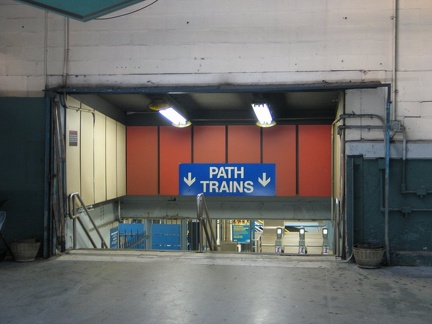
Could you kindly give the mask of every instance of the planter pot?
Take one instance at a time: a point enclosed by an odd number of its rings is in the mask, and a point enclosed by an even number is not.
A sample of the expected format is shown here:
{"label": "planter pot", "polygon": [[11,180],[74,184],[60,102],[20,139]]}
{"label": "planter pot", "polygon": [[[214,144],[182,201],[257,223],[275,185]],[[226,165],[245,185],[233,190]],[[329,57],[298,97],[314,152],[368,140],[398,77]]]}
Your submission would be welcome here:
{"label": "planter pot", "polygon": [[34,261],[36,257],[40,247],[40,241],[36,239],[27,239],[25,240],[15,241],[10,243],[10,248],[14,257],[15,261],[21,262],[25,262]]}
{"label": "planter pot", "polygon": [[385,250],[382,245],[363,244],[353,245],[353,251],[355,260],[357,264],[360,268],[367,268],[371,269],[380,267],[384,254]]}

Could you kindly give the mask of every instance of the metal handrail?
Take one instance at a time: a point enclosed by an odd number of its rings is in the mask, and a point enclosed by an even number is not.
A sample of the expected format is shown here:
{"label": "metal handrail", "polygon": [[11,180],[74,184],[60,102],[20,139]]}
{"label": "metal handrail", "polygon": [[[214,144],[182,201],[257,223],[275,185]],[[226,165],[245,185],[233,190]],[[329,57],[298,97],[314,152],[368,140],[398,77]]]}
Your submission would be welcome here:
{"label": "metal handrail", "polygon": [[73,221],[73,248],[76,249],[76,221],[77,219],[86,234],[91,243],[94,248],[97,248],[97,246],[93,239],[91,235],[85,226],[80,216],[76,211],[76,200],[78,200],[84,212],[90,220],[101,241],[102,248],[109,248],[98,228],[91,216],[83,201],[78,192],[76,192],[69,195],[68,200],[69,198],[69,210],[68,215]]}
{"label": "metal handrail", "polygon": [[[208,246],[211,251],[217,251],[217,244],[216,240],[209,215],[208,208],[204,197],[204,193],[197,194],[197,217],[199,222],[200,234],[199,251],[201,252],[205,251],[203,246],[204,244],[204,233],[205,233]],[[204,219],[204,215],[203,210],[206,216]]]}

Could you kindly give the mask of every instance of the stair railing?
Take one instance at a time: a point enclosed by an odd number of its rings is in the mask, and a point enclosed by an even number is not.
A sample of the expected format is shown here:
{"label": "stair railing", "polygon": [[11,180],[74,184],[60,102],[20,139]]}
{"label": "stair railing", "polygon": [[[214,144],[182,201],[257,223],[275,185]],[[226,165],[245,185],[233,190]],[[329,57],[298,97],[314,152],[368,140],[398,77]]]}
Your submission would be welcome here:
{"label": "stair railing", "polygon": [[77,239],[76,240],[77,230],[77,221],[78,221],[86,235],[89,240],[94,248],[98,248],[96,244],[80,216],[81,213],[77,212],[78,208],[77,202],[79,203],[84,213],[89,219],[101,241],[101,248],[109,248],[98,228],[78,192],[76,192],[69,195],[68,200],[68,213],[69,217],[73,220],[73,249],[76,249],[76,245]]}
{"label": "stair railing", "polygon": [[[205,235],[205,239],[207,243],[207,246],[210,251],[217,251],[217,242],[214,233],[211,219],[210,218],[207,205],[203,193],[197,194],[197,216],[199,223],[199,231],[200,235],[199,246],[199,251],[203,253],[205,249],[204,244],[204,233]],[[205,211],[205,217],[203,216]]]}

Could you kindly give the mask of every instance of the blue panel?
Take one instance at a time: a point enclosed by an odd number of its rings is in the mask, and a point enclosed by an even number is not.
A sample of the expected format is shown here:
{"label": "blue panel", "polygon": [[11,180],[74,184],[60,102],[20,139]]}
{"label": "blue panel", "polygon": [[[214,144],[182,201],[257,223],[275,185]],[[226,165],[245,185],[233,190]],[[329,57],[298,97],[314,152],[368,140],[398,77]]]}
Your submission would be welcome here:
{"label": "blue panel", "polygon": [[180,195],[196,195],[203,192],[206,196],[274,196],[276,187],[275,164],[180,164],[179,169],[179,191]]}
{"label": "blue panel", "polygon": [[19,2],[23,2],[47,11],[51,11],[71,18],[83,21],[87,21],[107,14],[123,8],[144,1],[142,0],[78,0],[70,1],[48,0],[16,0]]}
{"label": "blue panel", "polygon": [[180,235],[181,226],[178,224],[152,224],[152,235],[160,235],[160,234],[164,235],[168,234],[173,235]]}
{"label": "blue panel", "polygon": [[180,236],[168,235],[158,235],[152,237],[152,244],[155,245],[180,245]]}
{"label": "blue panel", "polygon": [[181,250],[181,225],[177,224],[152,224],[152,250]]}

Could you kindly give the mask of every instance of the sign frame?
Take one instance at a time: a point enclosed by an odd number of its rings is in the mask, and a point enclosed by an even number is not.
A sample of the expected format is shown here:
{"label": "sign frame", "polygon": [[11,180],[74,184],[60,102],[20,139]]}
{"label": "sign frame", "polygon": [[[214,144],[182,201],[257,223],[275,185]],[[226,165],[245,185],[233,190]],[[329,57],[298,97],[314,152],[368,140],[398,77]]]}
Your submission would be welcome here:
{"label": "sign frame", "polygon": [[196,195],[202,193],[207,196],[276,196],[276,165],[273,163],[194,163],[181,163],[179,166],[179,195],[188,196]]}

